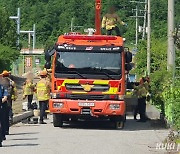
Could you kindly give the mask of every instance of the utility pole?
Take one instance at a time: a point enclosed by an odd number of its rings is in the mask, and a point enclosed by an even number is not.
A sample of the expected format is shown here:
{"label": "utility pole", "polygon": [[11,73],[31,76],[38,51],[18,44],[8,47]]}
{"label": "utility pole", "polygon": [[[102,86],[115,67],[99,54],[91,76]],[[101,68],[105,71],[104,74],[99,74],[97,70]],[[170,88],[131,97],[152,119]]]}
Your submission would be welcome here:
{"label": "utility pole", "polygon": [[33,40],[33,51],[35,49],[36,39],[36,27],[34,23],[33,26],[33,34],[32,32]]}
{"label": "utility pole", "polygon": [[145,0],[145,7],[144,12],[145,10],[144,14],[144,18],[143,29],[142,40],[144,40],[145,39],[146,27],[147,13],[147,0]]}
{"label": "utility pole", "polygon": [[71,25],[70,29],[71,27],[71,31],[72,33],[75,29],[79,28],[82,28],[84,26],[74,26],[74,22],[75,18],[73,17],[71,20]]}
{"label": "utility pole", "polygon": [[137,7],[141,4],[145,4],[145,2],[137,1],[129,1],[132,3],[136,3],[136,9],[132,9],[132,11],[136,11],[136,15],[134,16],[130,16],[136,19],[136,39],[135,44],[137,48],[138,42],[138,29],[139,31],[138,26],[138,22],[139,18],[144,18],[144,16],[139,15],[138,12],[141,11],[145,11],[143,10],[139,10],[139,7]]}
{"label": "utility pole", "polygon": [[150,45],[151,41],[151,0],[148,0],[148,18],[147,33],[147,75],[150,75],[151,70],[150,68],[151,54],[150,56],[151,43]]}
{"label": "utility pole", "polygon": [[136,43],[135,44],[137,48],[138,42],[138,5],[136,5]]}
{"label": "utility pole", "polygon": [[[20,8],[18,8],[17,12],[17,16],[11,16],[8,18],[16,20],[17,26],[17,46],[19,49],[20,39],[20,34],[23,33],[28,33],[29,35],[28,36],[31,34],[33,37],[33,51],[35,48],[36,37],[35,32],[35,23],[33,26],[33,31],[21,31],[20,28]],[[29,36],[28,42],[30,43],[30,38]]]}
{"label": "utility pole", "polygon": [[72,18],[71,21],[71,32],[73,32],[74,22],[74,18]]}
{"label": "utility pole", "polygon": [[[174,0],[168,0],[168,44],[167,59],[167,68],[169,71],[173,69],[173,73],[174,71],[175,63],[175,51],[174,40],[173,36],[174,26]],[[174,72],[173,74],[174,77]]]}
{"label": "utility pole", "polygon": [[19,47],[20,42],[19,44],[20,30],[20,8],[18,8],[17,12],[17,16],[11,16],[8,18],[16,20],[17,26],[17,32],[16,30],[17,34],[17,42],[16,42],[18,49]]}
{"label": "utility pole", "polygon": [[25,31],[21,30],[20,33],[25,33],[29,35],[32,35],[33,39],[33,51],[35,48],[36,37],[35,32],[35,23],[33,26],[33,30],[31,31]]}

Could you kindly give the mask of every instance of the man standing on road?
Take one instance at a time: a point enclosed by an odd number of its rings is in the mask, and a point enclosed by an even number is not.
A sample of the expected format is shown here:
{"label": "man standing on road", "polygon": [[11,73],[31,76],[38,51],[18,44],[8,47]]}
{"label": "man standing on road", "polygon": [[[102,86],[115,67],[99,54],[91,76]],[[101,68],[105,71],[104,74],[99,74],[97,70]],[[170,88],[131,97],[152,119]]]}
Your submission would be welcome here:
{"label": "man standing on road", "polygon": [[28,110],[32,109],[31,108],[31,105],[32,103],[34,90],[35,86],[32,81],[31,79],[26,79],[26,80],[23,87],[23,98],[24,100],[27,96],[28,100]]}
{"label": "man standing on road", "polygon": [[2,147],[2,141],[6,139],[5,134],[6,136],[5,132],[4,121],[3,117],[4,118],[3,114],[4,116],[4,111],[2,107],[2,104],[6,102],[7,100],[8,93],[6,89],[4,89],[4,88],[1,84],[0,87],[0,147]]}
{"label": "man standing on road", "polygon": [[2,107],[5,113],[4,118],[6,131],[6,135],[10,134],[9,133],[9,126],[11,121],[12,123],[13,119],[12,103],[12,98],[13,90],[15,86],[15,85],[14,81],[9,78],[11,77],[9,77],[11,73],[6,70],[4,70],[1,75],[2,75],[2,78],[0,79],[0,83],[6,90],[7,88],[8,93],[8,97],[6,102],[2,104]]}
{"label": "man standing on road", "polygon": [[40,72],[40,76],[41,78],[39,82],[37,83],[36,88],[37,94],[37,98],[39,102],[40,112],[40,124],[47,124],[44,121],[45,111],[47,108],[48,102],[50,98],[50,94],[51,84],[49,80],[47,78],[47,71],[44,70]]}
{"label": "man standing on road", "polygon": [[121,36],[121,33],[117,25],[117,23],[118,23],[124,26],[127,26],[127,24],[122,21],[121,21],[120,17],[116,14],[116,11],[115,6],[114,8],[113,6],[109,8],[109,12],[103,17],[102,22],[102,28],[106,28],[107,31],[107,35],[111,35],[113,30],[115,31],[117,36]]}

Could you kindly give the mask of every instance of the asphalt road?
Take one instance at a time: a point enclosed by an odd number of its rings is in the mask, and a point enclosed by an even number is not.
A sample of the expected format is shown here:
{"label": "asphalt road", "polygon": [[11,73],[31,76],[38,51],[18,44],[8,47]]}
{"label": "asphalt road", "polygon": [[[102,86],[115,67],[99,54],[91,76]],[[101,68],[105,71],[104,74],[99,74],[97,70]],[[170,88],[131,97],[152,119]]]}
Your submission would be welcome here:
{"label": "asphalt road", "polygon": [[159,127],[153,128],[150,122],[142,123],[135,122],[131,117],[128,117],[124,130],[113,130],[110,122],[85,122],[81,121],[76,123],[67,124],[62,128],[54,128],[52,124],[52,116],[50,115],[47,121],[48,125],[42,125],[24,124],[20,123],[15,125],[11,127],[10,131],[10,135],[7,136],[7,140],[3,142],[3,146],[0,150],[0,154],[62,154],[66,153],[67,154],[121,154],[160,154],[166,152],[162,150],[156,149],[156,144],[162,142],[167,135],[169,131],[165,129]]}

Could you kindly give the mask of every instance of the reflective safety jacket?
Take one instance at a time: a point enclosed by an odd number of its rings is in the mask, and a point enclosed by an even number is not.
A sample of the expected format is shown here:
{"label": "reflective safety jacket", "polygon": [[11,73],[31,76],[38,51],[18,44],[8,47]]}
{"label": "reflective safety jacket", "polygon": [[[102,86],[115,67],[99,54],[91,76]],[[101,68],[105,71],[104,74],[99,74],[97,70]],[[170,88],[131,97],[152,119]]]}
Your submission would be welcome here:
{"label": "reflective safety jacket", "polygon": [[34,89],[34,84],[30,81],[26,81],[26,82],[23,88],[23,94],[24,96],[29,95],[33,95]]}
{"label": "reflective safety jacket", "polygon": [[106,28],[106,30],[110,30],[117,26],[117,23],[119,23],[123,25],[124,25],[126,24],[122,21],[121,20],[118,15],[114,13],[115,14],[109,14],[109,13],[105,15],[102,20],[102,28]]}
{"label": "reflective safety jacket", "polygon": [[17,98],[18,97],[17,90],[16,86],[14,85],[13,89],[13,93],[12,94],[11,99],[15,101]]}
{"label": "reflective safety jacket", "polygon": [[149,91],[149,86],[147,82],[144,82],[146,83],[141,84],[135,88],[135,92],[134,92],[138,97],[139,98],[146,97]]}
{"label": "reflective safety jacket", "polygon": [[37,97],[38,101],[45,101],[50,99],[50,88],[51,88],[49,80],[46,79],[44,78],[42,79],[38,82],[36,86],[37,92]]}

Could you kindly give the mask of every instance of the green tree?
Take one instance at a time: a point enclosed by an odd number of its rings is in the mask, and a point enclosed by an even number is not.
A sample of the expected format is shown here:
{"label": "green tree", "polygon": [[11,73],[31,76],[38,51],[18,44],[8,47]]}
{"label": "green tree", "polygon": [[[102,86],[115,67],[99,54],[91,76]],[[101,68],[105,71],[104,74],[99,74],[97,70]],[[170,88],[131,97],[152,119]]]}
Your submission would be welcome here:
{"label": "green tree", "polygon": [[19,51],[16,50],[11,48],[12,47],[5,46],[1,44],[0,45],[0,67],[1,65],[0,70],[1,73],[4,69],[10,70],[11,64],[17,59],[19,55]]}

